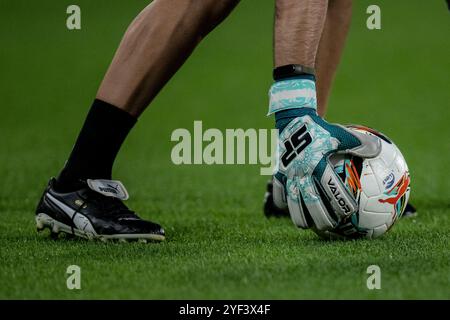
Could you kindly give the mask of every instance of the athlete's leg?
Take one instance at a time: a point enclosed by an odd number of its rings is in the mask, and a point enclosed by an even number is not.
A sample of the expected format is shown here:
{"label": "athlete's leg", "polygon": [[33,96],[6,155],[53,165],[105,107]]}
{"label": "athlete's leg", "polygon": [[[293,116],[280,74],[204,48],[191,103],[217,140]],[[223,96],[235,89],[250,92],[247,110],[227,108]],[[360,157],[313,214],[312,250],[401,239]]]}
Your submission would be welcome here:
{"label": "athlete's leg", "polygon": [[121,202],[129,196],[122,184],[111,180],[112,167],[116,156],[123,142],[135,123],[138,116],[186,59],[195,47],[216,25],[220,23],[237,4],[239,0],[155,0],[136,18],[127,31],[99,90],[97,97],[89,112],[68,160],[58,178],[50,181],[36,209],[36,219],[38,230],[48,226],[55,233],[61,231],[85,237],[95,237],[103,239],[143,239],[164,240],[164,231],[159,225],[139,218]]}
{"label": "athlete's leg", "polygon": [[315,68],[316,56],[326,16],[327,6],[327,0],[276,0],[275,24],[274,39],[274,64],[276,68],[284,65],[297,64],[312,68]]}
{"label": "athlete's leg", "polygon": [[326,20],[325,23],[316,58],[316,72],[318,108],[318,114],[323,117],[326,113],[329,96],[335,73],[340,60],[342,51],[344,47],[350,24],[352,11],[352,0],[329,0]]}
{"label": "athlete's leg", "polygon": [[147,106],[165,84],[184,62],[199,42],[217,25],[228,15],[237,4],[239,0],[173,0],[169,1],[155,0],[139,14],[128,29],[98,91],[97,98],[125,110],[134,116],[138,116]]}

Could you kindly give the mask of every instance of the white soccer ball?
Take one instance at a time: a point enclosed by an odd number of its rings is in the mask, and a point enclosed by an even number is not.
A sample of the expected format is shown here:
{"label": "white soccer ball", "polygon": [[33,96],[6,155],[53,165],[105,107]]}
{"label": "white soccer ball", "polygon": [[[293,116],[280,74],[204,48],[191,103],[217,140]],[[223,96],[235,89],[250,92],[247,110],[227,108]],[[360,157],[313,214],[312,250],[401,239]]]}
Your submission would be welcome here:
{"label": "white soccer ball", "polygon": [[330,161],[350,192],[355,198],[359,206],[359,211],[343,221],[334,230],[322,232],[315,230],[318,235],[325,238],[334,239],[338,238],[351,239],[366,237],[367,238],[376,238],[387,232],[402,215],[409,198],[410,190],[410,178],[408,167],[402,154],[398,148],[389,138],[373,129],[357,125],[350,125],[346,128],[380,138],[382,147],[381,152],[376,158],[366,159],[348,155],[332,155]]}

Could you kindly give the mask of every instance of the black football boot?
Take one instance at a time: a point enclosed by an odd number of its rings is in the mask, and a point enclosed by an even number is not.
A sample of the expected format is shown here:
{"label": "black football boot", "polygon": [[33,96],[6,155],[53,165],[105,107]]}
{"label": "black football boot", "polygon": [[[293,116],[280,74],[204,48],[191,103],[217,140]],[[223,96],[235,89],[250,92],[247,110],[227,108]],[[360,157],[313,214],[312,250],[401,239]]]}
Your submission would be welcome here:
{"label": "black football boot", "polygon": [[54,177],[49,183],[40,200],[36,210],[36,223],[38,231],[49,228],[53,236],[61,232],[89,239],[98,239],[105,241],[110,239],[127,240],[139,240],[144,242],[148,240],[161,241],[165,239],[165,233],[162,227],[155,223],[141,219],[121,201],[128,199],[128,194],[121,181],[105,180],[88,180],[82,183],[85,186],[75,192],[61,193],[54,190],[55,181]]}

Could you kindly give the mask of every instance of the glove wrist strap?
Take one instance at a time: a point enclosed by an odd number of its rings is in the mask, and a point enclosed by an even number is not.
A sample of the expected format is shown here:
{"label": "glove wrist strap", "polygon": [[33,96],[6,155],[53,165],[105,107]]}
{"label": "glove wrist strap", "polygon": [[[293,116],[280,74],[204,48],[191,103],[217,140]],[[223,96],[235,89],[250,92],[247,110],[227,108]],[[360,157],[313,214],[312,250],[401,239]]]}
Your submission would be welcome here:
{"label": "glove wrist strap", "polygon": [[299,76],[278,81],[273,84],[270,89],[269,92],[270,99],[268,115],[284,110],[302,108],[306,107],[309,108],[317,109],[317,102],[315,81],[310,79],[310,76]]}
{"label": "glove wrist strap", "polygon": [[275,82],[269,90],[270,101],[268,115],[281,111],[291,109],[295,109],[307,107],[317,109],[317,104],[314,69],[306,66],[295,64],[279,66],[273,70],[273,77]]}

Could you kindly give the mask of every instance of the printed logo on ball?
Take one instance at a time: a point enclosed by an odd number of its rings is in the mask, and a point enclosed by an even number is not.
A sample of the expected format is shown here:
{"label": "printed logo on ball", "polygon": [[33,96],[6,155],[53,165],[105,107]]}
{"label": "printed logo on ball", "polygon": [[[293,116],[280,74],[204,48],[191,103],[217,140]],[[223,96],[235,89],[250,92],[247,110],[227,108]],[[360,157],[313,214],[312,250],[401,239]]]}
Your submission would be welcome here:
{"label": "printed logo on ball", "polygon": [[390,174],[383,179],[383,184],[387,190],[393,186],[395,180],[395,176],[393,172],[390,173]]}

